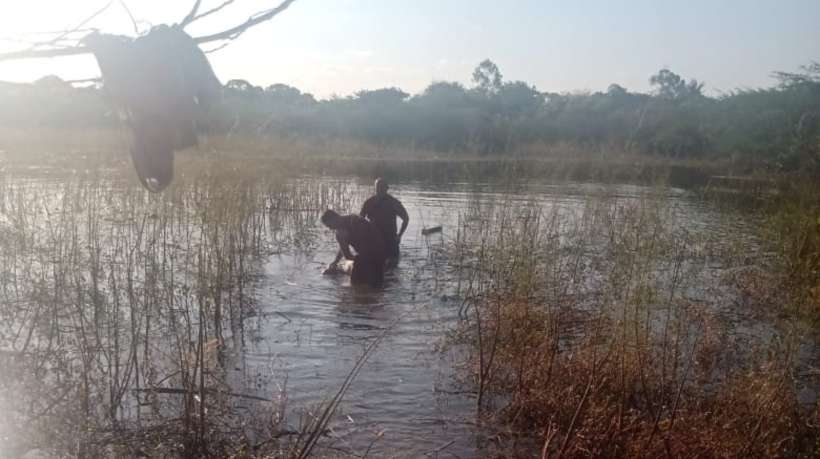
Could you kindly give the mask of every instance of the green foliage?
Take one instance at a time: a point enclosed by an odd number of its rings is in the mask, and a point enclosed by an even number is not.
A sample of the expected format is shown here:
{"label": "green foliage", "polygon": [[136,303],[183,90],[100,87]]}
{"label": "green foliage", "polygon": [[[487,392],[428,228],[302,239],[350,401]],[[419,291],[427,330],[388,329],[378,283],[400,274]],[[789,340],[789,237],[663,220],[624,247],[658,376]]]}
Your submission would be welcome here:
{"label": "green foliage", "polygon": [[488,59],[486,59],[477,66],[472,75],[472,80],[476,87],[476,90],[481,94],[488,95],[499,91],[502,85],[503,78],[497,65]]}
{"label": "green foliage", "polygon": [[[787,171],[820,172],[820,63],[811,63],[795,73],[779,72],[773,75],[780,81],[771,88],[739,90],[713,98],[703,95],[704,84],[694,79],[688,80],[666,68],[648,79],[654,89],[651,94],[635,93],[613,83],[606,92],[561,94],[543,92],[523,81],[505,81],[496,63],[485,59],[473,71],[471,89],[452,81],[435,81],[415,96],[394,87],[359,91],[353,95],[320,100],[284,83],[261,88],[245,80],[230,80],[225,84],[223,101],[198,123],[202,131],[239,134],[250,132],[283,136],[364,141],[385,145],[410,145],[429,150],[497,154],[524,146],[568,144],[596,151],[617,151],[679,159],[723,160],[771,167]],[[69,128],[117,126],[116,112],[99,87],[75,88],[53,76],[31,84],[0,83],[0,127],[30,127]]]}
{"label": "green foliage", "polygon": [[658,73],[650,78],[650,84],[658,87],[658,95],[663,98],[668,99],[684,99],[702,96],[702,91],[704,84],[693,79],[688,82],[675,73],[667,69],[661,69]]}

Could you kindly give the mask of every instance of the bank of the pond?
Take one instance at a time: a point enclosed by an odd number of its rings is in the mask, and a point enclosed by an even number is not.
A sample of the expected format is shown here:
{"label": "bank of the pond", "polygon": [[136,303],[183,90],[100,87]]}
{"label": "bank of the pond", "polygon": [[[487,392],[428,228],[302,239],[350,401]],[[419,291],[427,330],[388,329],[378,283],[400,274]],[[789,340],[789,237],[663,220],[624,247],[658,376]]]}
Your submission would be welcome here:
{"label": "bank of the pond", "polygon": [[[634,152],[599,147],[588,149],[578,145],[539,146],[531,145],[491,155],[468,151],[438,152],[419,149],[412,145],[388,146],[365,142],[341,139],[322,141],[317,139],[248,135],[203,136],[197,149],[177,154],[179,165],[176,173],[183,173],[188,168],[207,167],[207,162],[219,168],[242,167],[250,169],[257,168],[288,174],[371,177],[386,176],[398,181],[481,182],[502,180],[543,179],[603,183],[626,183],[650,185],[661,179],[672,186],[687,188],[711,186],[748,191],[772,185],[771,180],[777,178],[765,164],[722,160],[669,158],[640,155]],[[130,167],[125,140],[118,130],[94,129],[85,130],[27,129],[0,131],[0,162],[5,170],[35,175],[74,173],[81,174],[99,171],[131,180],[134,174]],[[778,183],[789,183],[792,179],[786,178]]]}
{"label": "bank of the pond", "polygon": [[[679,163],[643,158],[611,159],[589,158],[547,158],[452,155],[438,158],[387,155],[380,157],[339,157],[330,152],[321,156],[253,156],[240,152],[189,151],[177,154],[176,174],[180,175],[191,169],[243,168],[247,170],[265,169],[273,174],[307,176],[326,175],[331,177],[346,176],[370,179],[381,176],[388,177],[395,181],[412,181],[446,183],[455,182],[510,182],[529,179],[596,183],[652,185],[661,181],[673,186],[690,189],[709,186],[744,192],[753,192],[778,186],[776,181],[751,175],[724,176],[726,169],[723,165],[703,163]],[[8,153],[2,154],[3,170],[16,176],[43,177],[64,177],[68,174],[79,175],[99,175],[120,180],[134,180],[127,152],[116,150],[98,151],[47,152],[41,151]]]}

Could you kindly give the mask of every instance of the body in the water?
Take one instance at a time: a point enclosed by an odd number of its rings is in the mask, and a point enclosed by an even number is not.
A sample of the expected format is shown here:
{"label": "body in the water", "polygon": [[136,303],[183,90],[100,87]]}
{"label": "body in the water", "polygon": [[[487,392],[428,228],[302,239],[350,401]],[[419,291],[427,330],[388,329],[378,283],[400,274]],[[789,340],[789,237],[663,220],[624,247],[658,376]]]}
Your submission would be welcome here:
{"label": "body in the water", "polygon": [[[351,284],[366,284],[374,286],[378,286],[383,283],[384,269],[387,252],[379,231],[373,223],[355,214],[342,216],[331,210],[327,210],[320,219],[329,228],[334,230],[339,247],[336,258],[327,268],[331,272],[337,269],[339,261],[344,258],[353,262],[350,272]],[[351,252],[351,247],[356,253]]]}

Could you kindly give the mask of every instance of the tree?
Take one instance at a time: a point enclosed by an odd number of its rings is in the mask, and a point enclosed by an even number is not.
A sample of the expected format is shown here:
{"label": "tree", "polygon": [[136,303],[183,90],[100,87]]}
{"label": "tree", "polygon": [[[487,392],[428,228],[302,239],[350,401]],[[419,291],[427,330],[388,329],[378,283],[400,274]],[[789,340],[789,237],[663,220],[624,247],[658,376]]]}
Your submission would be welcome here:
{"label": "tree", "polygon": [[225,89],[230,93],[235,94],[241,97],[253,99],[260,98],[263,93],[262,88],[253,85],[246,80],[240,79],[231,79],[225,85]]}
{"label": "tree", "polygon": [[545,95],[540,92],[534,87],[522,81],[507,82],[503,84],[498,93],[498,97],[500,100],[502,112],[507,115],[526,116],[533,116],[543,104],[545,100]]}
{"label": "tree", "polygon": [[479,64],[475,69],[472,75],[472,80],[475,85],[475,89],[481,94],[485,96],[496,93],[501,89],[503,80],[502,76],[499,69],[495,63],[488,59],[486,59]]}
{"label": "tree", "polygon": [[356,99],[361,103],[372,106],[397,106],[404,102],[409,96],[409,94],[395,87],[372,90],[362,90],[356,93]]}
{"label": "tree", "polygon": [[[53,37],[34,43],[29,43],[28,49],[3,53],[0,53],[0,62],[9,60],[47,58],[86,54],[92,53],[91,49],[84,45],[84,39],[87,35],[89,29],[88,24],[111,7],[114,3],[110,1],[103,8],[95,12],[73,29],[69,29],[53,32]],[[278,6],[263,10],[251,16],[245,21],[231,28],[216,33],[192,38],[197,45],[215,42],[226,42],[219,49],[244,34],[247,30],[272,19],[290,7],[297,0],[283,0]],[[205,11],[199,12],[203,0],[194,0],[191,10],[179,23],[173,26],[184,29],[195,22],[218,13],[233,4],[235,0],[224,0],[220,5]],[[132,18],[137,35],[143,35],[138,29],[139,22]],[[129,15],[131,14],[123,2],[117,3],[124,7]]]}
{"label": "tree", "polygon": [[469,99],[468,94],[463,85],[457,82],[451,82],[442,81],[432,83],[425,89],[423,93],[413,99],[422,104],[436,106],[460,107],[466,105]]}
{"label": "tree", "polygon": [[279,83],[268,86],[264,91],[265,98],[280,104],[287,105],[312,105],[316,103],[316,101],[312,94],[307,93],[303,93],[297,88],[284,84]]}
{"label": "tree", "polygon": [[820,62],[814,62],[814,61],[809,64],[801,66],[799,72],[775,72],[774,76],[779,80],[780,86],[786,88],[796,86],[813,86],[820,87]]}
{"label": "tree", "polygon": [[[107,92],[125,116],[124,123],[130,131],[129,150],[134,168],[142,184],[151,192],[160,192],[173,181],[174,152],[199,144],[195,127],[196,118],[212,107],[219,97],[223,89],[200,45],[221,40],[224,47],[252,27],[269,20],[288,8],[296,0],[284,0],[276,7],[261,11],[234,27],[209,35],[192,37],[185,31],[186,27],[231,5],[235,0],[226,0],[212,9],[200,12],[202,0],[194,0],[189,13],[177,24],[170,25],[163,24],[153,27],[147,32],[139,30],[139,22],[131,17],[136,37],[103,34],[88,24],[113,5],[112,1],[72,29],[54,32],[44,41],[30,44],[29,49],[7,53],[0,53],[0,61],[84,54],[93,54],[103,75]],[[243,87],[241,95],[256,98],[262,91],[258,87],[249,92]],[[124,2],[118,3],[131,15]],[[240,85],[227,89],[239,89]]]}
{"label": "tree", "polygon": [[626,96],[628,92],[625,88],[617,84],[611,84],[608,88],[607,93],[610,97],[615,98],[622,98]]}
{"label": "tree", "polygon": [[693,97],[701,97],[704,84],[692,78],[688,83],[679,75],[667,69],[662,69],[655,75],[650,78],[650,85],[658,87],[657,92],[661,98],[670,99],[681,99]]}

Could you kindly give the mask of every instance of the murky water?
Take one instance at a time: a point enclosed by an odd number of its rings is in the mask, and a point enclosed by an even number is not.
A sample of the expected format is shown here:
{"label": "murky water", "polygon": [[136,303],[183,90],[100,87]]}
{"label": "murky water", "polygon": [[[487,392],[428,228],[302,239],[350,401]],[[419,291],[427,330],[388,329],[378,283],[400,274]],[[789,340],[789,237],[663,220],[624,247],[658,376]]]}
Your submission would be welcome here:
{"label": "murky water", "polygon": [[[460,216],[472,205],[536,199],[543,208],[559,207],[567,219],[575,218],[587,196],[600,190],[600,186],[532,184],[522,187],[512,198],[501,188],[490,185],[453,184],[436,186],[412,183],[396,185],[393,192],[406,205],[412,221],[402,242],[402,256],[397,266],[388,271],[384,289],[374,292],[352,288],[343,276],[325,277],[319,271],[334,257],[336,248],[331,233],[322,231],[317,249],[308,252],[285,249],[266,260],[260,327],[246,336],[247,352],[235,355],[235,370],[245,379],[257,384],[254,393],[270,397],[287,383],[288,404],[300,407],[336,393],[368,343],[390,329],[351,387],[331,427],[329,444],[348,452],[363,454],[380,431],[385,433],[370,450],[378,455],[408,457],[442,450],[469,458],[482,442],[473,425],[475,398],[453,393],[454,367],[463,361],[466,351],[449,345],[447,334],[458,326],[459,301],[453,301],[456,285],[447,281],[451,267],[435,256],[437,249],[454,239]],[[696,202],[686,191],[671,189],[667,198],[681,224],[693,231],[727,232],[750,231],[750,224],[740,218],[721,214]],[[647,189],[625,185],[614,190],[614,199],[628,200],[648,193]],[[442,225],[444,232],[427,237],[421,234],[422,227]],[[362,197],[370,191],[366,184],[357,185]]]}
{"label": "murky water", "polygon": [[[264,239],[273,242],[258,264],[259,276],[253,283],[254,312],[226,334],[231,341],[224,353],[225,384],[235,393],[256,397],[236,399],[233,409],[239,412],[268,404],[262,398],[283,403],[288,426],[298,429],[302,414],[333,398],[369,347],[377,340],[377,346],[353,380],[321,443],[322,447],[362,456],[369,449],[371,457],[415,457],[453,454],[463,458],[474,456],[483,441],[473,422],[475,399],[454,384],[457,368],[465,359],[468,350],[460,347],[449,337],[459,324],[458,282],[454,276],[455,268],[442,254],[457,236],[457,230],[471,210],[492,204],[509,205],[516,201],[534,201],[543,209],[556,209],[563,220],[579,218],[586,198],[602,189],[597,185],[556,185],[529,182],[512,188],[486,184],[448,184],[398,183],[392,191],[407,207],[412,221],[402,242],[400,261],[387,271],[385,286],[377,290],[351,287],[344,276],[322,276],[321,269],[334,258],[336,247],[332,234],[318,225],[316,209],[283,209],[264,229]],[[685,191],[672,188],[664,199],[673,225],[692,233],[729,234],[752,233],[753,223],[737,215],[726,214],[702,204]],[[350,211],[370,193],[370,184],[342,179],[344,189],[353,197]],[[627,201],[651,192],[644,187],[622,186],[609,189],[610,199]],[[738,326],[755,334],[772,333],[772,324],[745,321]],[[442,225],[443,232],[423,237],[421,228]],[[306,178],[294,187],[316,187],[319,182]],[[806,347],[806,358],[817,355],[816,348]],[[135,416],[126,409],[125,419]]]}
{"label": "murky water", "polygon": [[[411,221],[403,241],[399,263],[387,269],[384,287],[378,290],[351,286],[345,276],[323,276],[320,271],[334,258],[337,247],[331,233],[320,228],[315,251],[285,249],[270,256],[264,265],[265,280],[261,292],[261,310],[264,317],[245,337],[246,352],[235,354],[235,369],[242,379],[250,378],[256,384],[255,393],[267,396],[286,388],[288,407],[302,407],[333,396],[370,343],[380,336],[384,337],[352,384],[333,423],[325,445],[363,454],[381,431],[381,436],[371,448],[371,453],[382,457],[415,456],[444,447],[461,455],[473,450],[472,414],[475,402],[472,398],[452,394],[454,367],[464,360],[462,350],[449,344],[448,333],[457,326],[459,302],[452,300],[455,287],[448,279],[453,269],[435,256],[435,250],[445,243],[454,228],[454,210],[466,204],[468,191],[459,186],[437,191],[415,184],[397,186],[394,194],[407,206]],[[425,226],[443,225],[445,232],[423,237],[420,230]],[[363,185],[359,190],[364,196],[370,189]]]}

